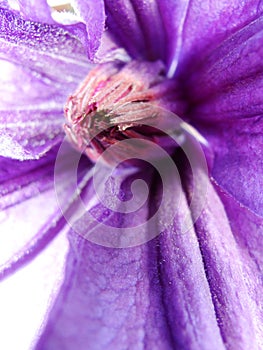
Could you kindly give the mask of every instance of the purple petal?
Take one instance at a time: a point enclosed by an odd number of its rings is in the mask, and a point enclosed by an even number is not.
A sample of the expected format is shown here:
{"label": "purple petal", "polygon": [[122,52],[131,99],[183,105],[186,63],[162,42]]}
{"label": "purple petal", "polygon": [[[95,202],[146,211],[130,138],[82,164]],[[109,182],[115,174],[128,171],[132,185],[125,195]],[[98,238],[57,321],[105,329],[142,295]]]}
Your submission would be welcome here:
{"label": "purple petal", "polygon": [[[190,71],[196,63],[202,61],[212,49],[219,45],[222,41],[238,30],[242,28],[249,23],[261,15],[263,9],[261,1],[251,0],[244,2],[236,0],[230,2],[222,1],[221,2],[206,0],[196,0],[192,1],[188,1],[188,7],[182,29],[178,40],[182,40],[182,48],[180,56],[180,69],[186,69],[187,66]],[[173,27],[170,14],[168,19]],[[173,4],[172,0],[168,2]],[[174,6],[174,14],[176,10]]]}
{"label": "purple petal", "polygon": [[[0,111],[0,121],[1,125],[0,130],[0,155],[9,158],[22,160],[31,159],[37,159],[42,156],[53,147],[63,140],[64,134],[62,127],[63,120],[61,120],[62,114],[62,110],[49,111],[40,112],[37,110],[25,111],[27,110],[19,109],[21,110],[12,112],[4,111]],[[42,123],[44,119],[46,123]]]}
{"label": "purple petal", "polygon": [[263,81],[262,77],[263,69],[263,51],[262,46],[263,24],[263,19],[259,18],[245,27],[225,41],[206,59],[202,63],[200,67],[196,67],[194,72],[188,81],[188,88],[189,98],[195,106],[191,117],[198,119],[217,120],[251,117],[262,113],[262,101]]}
{"label": "purple petal", "polygon": [[10,8],[9,3],[8,5],[8,0],[1,0],[0,3],[0,7],[6,8]]}
{"label": "purple petal", "polygon": [[97,50],[98,50],[103,32],[104,31],[105,21],[104,2],[101,0],[92,1],[94,0],[74,0],[73,2],[75,10],[78,12],[86,25],[87,34],[88,50],[88,58],[93,59]]}
{"label": "purple petal", "polygon": [[248,281],[253,281],[253,293],[256,300],[261,298],[263,262],[263,257],[262,253],[263,249],[263,242],[262,238],[263,232],[263,219],[252,212],[247,208],[242,206],[230,195],[221,188],[218,184],[214,183],[214,185],[223,203],[229,219],[232,231],[246,261],[247,273],[251,275]]}
{"label": "purple petal", "polygon": [[212,175],[221,187],[222,187],[241,203],[259,215],[263,216],[263,197],[262,193],[263,181],[262,173],[263,169],[263,132],[263,117],[255,117],[253,118],[227,122],[217,123],[217,129],[212,126],[205,126],[201,131],[208,141],[215,154],[214,164],[212,170]]}
{"label": "purple petal", "polygon": [[90,65],[85,55],[85,49],[78,39],[65,29],[55,25],[51,25],[28,21],[23,20],[19,15],[5,9],[0,8],[1,30],[0,36],[1,40],[0,47],[0,58],[7,60],[14,63],[18,63],[38,72],[44,74],[48,77],[60,82],[71,82],[74,78],[82,76],[82,80]]}
{"label": "purple petal", "polygon": [[[57,157],[58,149],[59,148],[55,147],[42,157],[36,160],[27,160],[21,161],[4,157],[0,157],[0,194],[1,198],[0,209],[5,209],[41,193],[46,190],[54,187],[54,175],[55,165],[58,169],[58,161]],[[77,154],[79,159],[79,154],[74,150],[68,142],[64,142],[64,149],[59,161],[62,169],[56,171],[57,182],[62,186],[61,192],[63,197],[62,201],[69,197],[66,189],[74,179],[72,179],[71,158]],[[85,157],[81,157],[78,165],[79,175],[82,175],[88,171],[91,166],[91,162]]]}
{"label": "purple petal", "polygon": [[162,20],[160,16],[159,8],[157,2],[153,1],[147,1],[127,0],[123,1],[115,0],[106,0],[105,3],[107,18],[106,24],[109,29],[110,34],[112,34],[119,45],[123,47],[133,56],[137,58],[144,58],[152,60],[163,59],[165,58],[165,35]]}
{"label": "purple petal", "polygon": [[[180,208],[174,208],[176,215],[175,223],[170,232],[162,233],[160,237],[148,243],[135,248],[123,249],[110,249],[93,244],[77,235],[73,230],[70,234],[71,248],[67,263],[66,278],[55,306],[50,315],[46,329],[36,349],[57,348],[78,349],[83,350],[88,348],[97,349],[151,348],[169,349],[177,347],[184,349],[224,349],[216,319],[197,239],[193,230],[184,235],[178,234],[181,219],[188,209],[184,194]],[[161,220],[166,220],[167,212],[171,210],[174,200],[173,194],[181,190],[178,182],[171,179],[170,185],[171,195],[169,203],[161,212]],[[123,216],[117,214],[111,218],[118,226],[125,227],[128,222],[123,221]],[[88,229],[90,223],[80,218],[79,225]],[[146,207],[137,222],[142,218],[147,219],[149,212]],[[105,218],[106,212],[97,207],[101,219]],[[154,228],[158,231],[158,222]]]}
{"label": "purple petal", "polygon": [[[208,196],[209,200],[206,207],[200,216],[196,224],[197,233],[209,284],[215,308],[216,315],[223,339],[229,349],[245,349],[250,348],[252,344],[256,348],[260,348],[262,339],[262,331],[261,327],[262,319],[262,283],[259,284],[259,272],[255,274],[248,268],[254,265],[253,257],[247,254],[247,252],[237,243],[236,238],[231,230],[224,208],[212,186],[208,190]],[[243,214],[236,205],[236,217]],[[235,222],[233,220],[233,225],[237,227]],[[245,227],[243,231],[248,232]],[[198,203],[196,209],[199,210]],[[261,292],[257,291],[260,287]],[[233,214],[231,219],[234,219]]]}
{"label": "purple petal", "polygon": [[[40,22],[48,24],[55,25],[67,31],[78,38],[82,42],[85,47],[88,45],[87,41],[87,37],[86,28],[84,24],[79,22],[79,18],[72,12],[68,12],[65,10],[62,12],[57,11],[49,6],[46,0],[39,0],[37,6],[35,1],[29,0],[9,0],[10,7],[17,11],[19,11],[23,18],[24,19],[36,22]],[[6,7],[5,5],[0,7]]]}
{"label": "purple petal", "polygon": [[0,209],[2,210],[21,202],[53,187],[54,168],[56,156],[56,150],[53,149],[40,159],[36,160],[21,161],[3,157],[0,157],[0,194],[1,198]]}
{"label": "purple petal", "polygon": [[18,0],[19,9],[24,18],[29,19],[33,21],[38,21],[53,24],[54,22],[51,16],[51,13],[49,5],[48,5],[46,0],[38,0],[37,6],[34,0]]}
{"label": "purple petal", "polygon": [[[1,307],[0,320],[1,329],[0,346],[1,349],[32,349],[43,326],[48,310],[52,307],[63,279],[65,257],[67,252],[68,244],[65,234],[61,234],[49,247],[38,256],[34,262],[8,279],[1,282],[0,295],[0,309]],[[12,212],[7,212],[13,217],[13,221],[9,219],[9,225],[6,226],[2,216],[1,219],[1,242],[0,246],[1,254],[1,259],[5,255],[9,247],[10,242],[21,242],[21,236],[37,228],[38,221],[42,220],[39,215],[40,205],[42,218],[45,216],[49,203],[44,201],[38,202],[34,201],[29,203],[28,209],[25,211],[21,208],[14,213],[12,208]],[[30,220],[25,219],[26,214],[32,216]],[[5,235],[6,239],[2,240],[2,235]],[[16,237],[12,238],[15,231]],[[35,222],[31,219],[35,217]],[[16,214],[15,218],[12,214]]]}
{"label": "purple petal", "polygon": [[[57,209],[57,212],[51,216],[46,219],[46,223],[42,226],[38,232],[33,232],[35,233],[33,237],[15,251],[5,261],[1,262],[0,271],[0,279],[1,281],[12,275],[29,263],[41,253],[50,243],[62,230],[65,225],[65,218],[61,215],[61,211]],[[8,220],[12,222],[12,217]]]}
{"label": "purple petal", "polygon": [[102,37],[101,40],[101,44],[95,56],[94,61],[100,63],[109,62],[119,60],[124,62],[128,62],[130,59],[129,55],[127,53],[124,48],[119,47],[112,37],[109,33],[110,32],[104,32]]}
{"label": "purple petal", "polygon": [[229,3],[222,2],[219,4],[215,2],[194,0],[194,1],[176,2],[172,0],[145,1],[129,0],[124,1],[114,0],[105,0],[105,4],[107,17],[107,27],[118,43],[126,49],[134,57],[154,60],[158,59],[162,59],[168,64],[168,75],[172,76],[175,72],[178,66],[180,72],[188,70],[192,67],[195,62],[199,62],[211,49],[211,47],[215,47],[223,40],[238,29],[255,19],[262,11],[262,7],[257,1],[253,0],[249,1],[245,5],[239,1],[233,1]]}
{"label": "purple petal", "polygon": [[189,8],[192,2],[189,1],[157,0],[163,24],[163,30],[165,33],[166,49],[165,58],[168,68],[168,74],[171,78],[176,70],[178,63],[182,45],[184,37],[183,36],[183,32],[186,19],[188,15]]}
{"label": "purple petal", "polygon": [[[7,225],[18,219],[21,216],[20,207],[23,211],[25,221],[29,223],[35,223],[25,238],[22,234],[16,240],[17,231],[11,231],[14,236],[8,244],[4,243],[3,247],[6,248],[10,245],[14,251],[5,250],[5,254],[1,254],[0,271],[0,280],[1,280],[12,274],[35,258],[54,238],[63,228],[66,223],[66,217],[62,214],[62,209],[69,210],[78,197],[78,192],[74,193],[77,182],[85,180],[84,175],[88,173],[91,166],[90,162],[83,158],[79,159],[79,155],[71,147],[68,143],[64,143],[62,158],[57,165],[56,159],[56,184],[54,187],[54,154],[49,154],[36,163],[40,163],[40,169],[34,169],[33,165],[34,161],[24,161],[18,170],[11,169],[10,178],[0,184],[0,188],[2,192],[2,206],[4,207],[3,216],[8,218]],[[72,177],[71,160],[77,155],[79,160],[78,173],[78,178]],[[27,206],[27,198],[31,204],[35,209],[41,210],[41,216],[37,215],[35,219],[30,217],[30,206]],[[41,199],[46,203],[49,216],[45,215],[45,211],[41,207]],[[3,238],[10,239],[10,235],[7,235],[3,225]],[[50,159],[52,163],[42,167],[45,157],[47,164]],[[57,202],[58,192],[61,203]],[[40,178],[36,179],[37,174]],[[18,202],[22,202],[21,204],[17,205]],[[51,190],[46,190],[51,187]]]}
{"label": "purple petal", "polygon": [[[37,233],[48,221],[54,212],[58,211],[58,207],[56,201],[56,197],[54,189],[49,189],[22,202],[14,206],[7,208],[1,212],[1,255],[0,253],[1,259],[0,264],[2,273],[2,267],[6,261],[12,259],[17,251],[18,251],[25,245],[32,240]],[[23,228],[21,225],[21,231],[15,229],[16,223],[23,221]],[[39,211],[41,207],[41,216]],[[23,187],[20,191],[23,192]]]}
{"label": "purple petal", "polygon": [[34,159],[42,155],[61,140],[63,135],[62,125],[64,121],[63,114],[63,106],[69,93],[74,91],[79,82],[85,77],[91,66],[85,57],[84,49],[78,40],[61,28],[25,21],[10,11],[0,9],[1,14],[2,34],[0,58],[2,58],[1,64],[3,71],[0,78],[1,86],[0,114],[1,126],[1,155],[19,159]]}

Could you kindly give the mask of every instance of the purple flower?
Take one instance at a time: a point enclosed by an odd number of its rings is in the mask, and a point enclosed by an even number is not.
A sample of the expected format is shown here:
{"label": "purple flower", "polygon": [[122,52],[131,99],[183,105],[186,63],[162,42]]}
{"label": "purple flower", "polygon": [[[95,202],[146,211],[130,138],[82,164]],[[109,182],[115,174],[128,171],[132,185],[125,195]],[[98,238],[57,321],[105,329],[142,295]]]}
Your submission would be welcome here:
{"label": "purple flower", "polygon": [[[62,231],[68,230],[69,250],[65,263],[65,273],[55,265],[47,275],[57,288],[45,301],[48,312],[35,349],[224,349],[262,349],[262,190],[262,35],[263,27],[261,2],[173,1],[108,0],[102,1],[74,0],[74,8],[80,19],[73,14],[50,12],[46,1],[42,0],[35,6],[28,0],[0,2],[1,31],[0,35],[1,73],[1,104],[0,189],[3,226],[8,218],[21,219],[29,225],[15,232],[10,225],[5,233],[0,274],[2,280],[39,255],[49,254],[41,251]],[[177,167],[179,178],[168,172],[160,177],[150,165],[125,163],[109,175],[104,164],[92,174],[93,164],[82,152],[95,160],[119,141],[139,139],[164,147]],[[112,203],[125,203],[132,199],[132,183],[140,178],[150,186],[146,203],[139,187],[139,208],[131,213],[121,212],[121,206],[111,207]],[[131,238],[130,247],[119,249],[130,244],[120,236],[115,237],[115,227],[125,233],[127,228],[132,228],[131,235],[144,222],[140,234],[148,242],[137,246]],[[99,203],[92,185],[92,176],[96,178],[98,192],[106,197]],[[66,242],[61,240],[54,249],[57,255],[66,251]],[[135,146],[141,147],[143,155],[149,156],[150,151],[133,142],[127,154],[133,154]],[[90,210],[82,216],[79,194]],[[170,132],[177,144],[167,140],[162,130]],[[184,230],[185,216],[192,219],[191,226]],[[66,131],[77,151],[65,140],[64,123]],[[208,165],[209,181],[202,161],[204,154]],[[116,160],[123,159],[123,153],[117,149]],[[77,191],[75,171],[78,163]],[[60,201],[57,206],[55,190]],[[33,267],[35,260],[25,270]],[[192,145],[189,153],[186,145]],[[163,192],[167,196],[162,203]]]}

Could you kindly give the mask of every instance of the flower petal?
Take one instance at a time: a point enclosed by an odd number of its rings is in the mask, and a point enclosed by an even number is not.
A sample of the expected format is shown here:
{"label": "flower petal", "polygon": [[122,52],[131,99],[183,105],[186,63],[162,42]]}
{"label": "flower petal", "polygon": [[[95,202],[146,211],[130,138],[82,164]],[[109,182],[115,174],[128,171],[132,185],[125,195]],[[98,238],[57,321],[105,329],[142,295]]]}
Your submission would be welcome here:
{"label": "flower petal", "polygon": [[[31,349],[43,327],[48,310],[52,307],[58,291],[63,280],[64,268],[64,264],[68,246],[68,242],[65,234],[61,234],[50,246],[37,257],[35,261],[24,269],[15,274],[0,284],[0,306],[1,310],[0,319],[1,334],[0,343],[0,348],[5,349]],[[19,233],[20,236],[31,229],[36,230],[36,227],[32,221],[25,220],[25,213],[21,211],[21,217],[17,216],[16,218],[9,227],[1,226],[1,233],[5,232],[8,237],[9,243],[11,239],[10,235],[14,232]],[[36,213],[31,206],[30,215],[39,219],[39,207],[36,208]],[[41,209],[41,214],[43,214],[43,207],[47,207],[47,202],[45,202]],[[1,241],[1,247],[5,247]],[[7,231],[3,231],[6,227]]]}
{"label": "flower petal", "polygon": [[56,156],[56,150],[54,148],[39,160],[35,160],[21,161],[3,157],[0,157],[0,197],[1,195],[0,211],[21,202],[53,187],[54,168]]}
{"label": "flower petal", "polygon": [[43,74],[48,77],[60,82],[71,82],[77,77],[84,76],[90,66],[90,64],[85,55],[85,49],[79,40],[64,28],[54,25],[43,24],[22,19],[19,15],[0,7],[0,21],[1,26],[0,39],[0,58],[16,63]]}
{"label": "flower petal", "polygon": [[123,1],[117,0],[105,0],[105,6],[107,18],[106,24],[109,29],[110,34],[112,34],[119,45],[125,48],[133,57],[154,60],[165,58],[165,34],[163,28],[163,24],[161,19],[158,5],[156,1],[147,1],[127,0]]}
{"label": "flower petal", "polygon": [[[188,349],[224,349],[216,319],[197,239],[193,230],[184,235],[178,234],[181,218],[188,209],[184,195],[180,208],[174,208],[176,217],[173,228],[150,242],[135,248],[117,249],[108,248],[93,244],[81,237],[72,230],[70,234],[71,248],[67,263],[66,279],[54,308],[51,313],[47,327],[36,349],[52,348],[83,349],[114,349],[133,348],[137,349],[152,348],[169,349],[173,348]],[[174,202],[173,194],[181,190],[179,183],[171,179],[170,188],[171,193],[170,200],[162,211],[160,221],[165,219]],[[120,214],[114,214],[110,223],[116,222],[120,227],[125,227],[127,223]],[[86,229],[91,226],[84,218],[79,220],[79,225]],[[149,213],[145,208],[139,217],[147,220]],[[105,218],[106,212],[97,207],[101,219]],[[154,229],[159,230],[157,222]],[[152,201],[151,210],[154,210]]]}
{"label": "flower petal", "polygon": [[[36,6],[35,1],[31,0],[9,0],[9,8],[19,12],[22,15],[23,19],[36,22],[40,22],[48,24],[55,25],[67,31],[73,35],[78,37],[79,39],[85,47],[88,45],[87,40],[87,36],[86,29],[84,24],[79,22],[79,18],[71,11],[66,11],[66,7],[63,12],[58,11],[54,8],[50,7],[46,0],[39,0]],[[5,5],[0,7],[6,7]]]}
{"label": "flower petal", "polygon": [[[1,212],[5,220],[7,218],[7,232],[8,230],[8,224],[11,224],[21,217],[21,212],[23,211],[23,219],[28,218],[28,225],[32,222],[36,224],[28,231],[26,236],[20,234],[19,239],[15,237],[10,240],[9,244],[2,244],[5,249],[5,254],[1,254],[0,271],[0,280],[4,279],[15,272],[36,257],[54,238],[62,230],[66,223],[66,218],[62,209],[69,212],[78,197],[79,193],[76,189],[76,183],[84,183],[86,186],[86,179],[85,174],[89,174],[90,162],[83,158],[79,159],[79,155],[65,141],[62,156],[64,156],[56,166],[56,182],[55,187],[53,181],[50,184],[50,178],[45,179],[45,168],[39,169],[38,174],[42,179],[28,184],[28,180],[36,180],[34,174],[27,174],[25,177],[19,176],[15,170],[11,174],[12,181],[6,181],[3,185],[4,194],[3,192],[3,207],[10,207]],[[40,217],[30,219],[30,205],[44,213],[42,206],[41,198],[47,205],[46,211],[50,214],[48,217],[44,214]],[[72,159],[77,156],[79,161],[77,178],[70,176],[72,172],[70,165]],[[6,234],[3,224],[3,239],[10,239],[10,235]],[[32,166],[33,161],[29,162],[22,162],[24,167]],[[51,171],[53,175],[54,165],[49,170],[49,178]],[[49,183],[43,185],[43,180],[49,180]],[[58,192],[61,203],[57,202]],[[12,231],[13,235],[17,235],[17,231]],[[16,205],[20,200],[24,201],[20,204]],[[51,191],[46,190],[52,185]],[[43,164],[43,158],[38,162]],[[26,200],[29,196],[29,206]],[[11,246],[11,251],[5,248]]]}
{"label": "flower petal", "polygon": [[200,62],[208,52],[231,34],[259,16],[262,11],[262,6],[258,1],[254,0],[247,1],[245,5],[239,1],[223,2],[219,3],[206,0],[182,1],[167,0],[147,1],[127,0],[123,1],[115,0],[105,0],[105,5],[107,17],[107,26],[119,45],[124,47],[133,57],[154,60],[159,59],[163,59],[166,63],[168,67],[168,75],[173,76],[177,69],[177,65],[180,73],[188,72],[196,62]]}
{"label": "flower petal", "polygon": [[182,52],[181,52],[184,37],[183,36],[183,32],[186,19],[188,15],[189,8],[190,8],[193,1],[189,1],[157,0],[160,12],[160,15],[162,19],[165,34],[166,48],[166,52],[165,57],[168,68],[168,76],[171,77],[173,76],[177,68],[179,57]]}
{"label": "flower petal", "polygon": [[88,46],[88,56],[90,59],[94,59],[95,54],[99,47],[101,39],[104,29],[105,21],[104,2],[101,0],[92,1],[94,0],[73,0],[74,9],[78,12],[80,16],[83,20],[86,25]]}
{"label": "flower petal", "polygon": [[62,140],[64,136],[62,125],[63,120],[61,120],[62,112],[61,110],[56,111],[40,112],[37,110],[26,111],[21,110],[12,112],[2,111],[0,113],[0,155],[9,158],[22,160],[31,159],[37,159],[43,155]]}
{"label": "flower petal", "polygon": [[225,39],[261,15],[263,10],[262,2],[257,0],[250,0],[245,2],[241,2],[237,0],[227,1],[193,0],[195,1],[188,1],[188,7],[181,32],[182,48],[179,61],[180,61],[180,73],[183,69],[187,75],[189,70],[191,71],[195,64],[203,60],[204,57],[216,47]]}
{"label": "flower petal", "polygon": [[2,73],[0,78],[1,92],[0,107],[1,131],[1,155],[19,159],[31,159],[38,158],[60,141],[64,133],[62,129],[63,120],[63,106],[69,93],[75,90],[79,82],[85,77],[91,66],[85,56],[84,49],[78,40],[65,31],[55,26],[50,26],[22,20],[18,15],[4,9],[0,9],[2,30],[0,34],[0,53]]}
{"label": "flower petal", "polygon": [[[262,283],[259,279],[259,270],[255,276],[248,266],[250,267],[254,265],[253,257],[249,256],[237,242],[236,238],[231,230],[224,208],[218,196],[211,185],[208,189],[208,196],[209,200],[206,207],[196,223],[196,228],[208,280],[213,300],[218,321],[223,339],[228,349],[248,349],[252,346],[256,348],[260,348],[262,343]],[[236,212],[237,216],[242,215],[241,212]],[[195,209],[199,210],[198,203]],[[232,225],[236,226],[234,220]],[[257,289],[260,288],[261,292]]]}
{"label": "flower petal", "polygon": [[[20,250],[23,246],[29,242],[46,223],[50,218],[54,212],[58,210],[55,193],[53,189],[50,189],[29,198],[14,206],[7,208],[1,212],[1,237],[0,235],[1,243],[1,259],[0,264],[2,273],[2,266],[15,255],[16,252]],[[21,225],[21,230],[15,230],[17,222],[20,222],[23,221],[23,228]],[[41,209],[41,215],[36,211]]]}
{"label": "flower petal", "polygon": [[33,21],[38,21],[51,24],[54,23],[53,18],[52,20],[50,8],[46,0],[38,0],[37,6],[34,0],[15,0],[16,3],[19,8],[20,13],[22,14],[24,18],[29,19]]}
{"label": "flower petal", "polygon": [[48,78],[40,75],[38,72],[29,70],[27,68],[15,65],[6,61],[0,61],[2,72],[0,79],[1,86],[0,89],[1,94],[0,103],[0,155],[21,160],[38,158],[60,141],[63,137],[63,131],[62,127],[63,121],[63,101],[66,97],[64,91],[58,88],[59,83],[55,84]]}
{"label": "flower petal", "polygon": [[246,262],[244,267],[247,267],[247,274],[250,275],[247,281],[250,283],[253,281],[253,287],[252,291],[255,299],[259,301],[259,305],[262,305],[262,282],[263,260],[262,252],[263,250],[263,242],[262,238],[263,234],[263,219],[255,214],[245,207],[244,207],[230,195],[226,192],[216,183],[213,183],[223,203],[228,216],[232,231],[239,246]]}
{"label": "flower petal", "polygon": [[8,0],[0,0],[0,7],[6,8],[10,8],[9,3],[8,5]]}
{"label": "flower petal", "polygon": [[214,163],[212,170],[212,175],[220,186],[228,192],[243,205],[247,207],[259,215],[263,216],[263,197],[262,193],[263,179],[263,171],[263,116],[242,120],[218,123],[216,128],[207,125],[200,130],[210,144],[215,154]]}
{"label": "flower petal", "polygon": [[263,106],[262,92],[263,90],[263,51],[262,47],[263,23],[263,18],[261,17],[242,29],[225,41],[206,58],[199,67],[195,67],[195,71],[190,77],[187,88],[190,100],[193,108],[192,117],[196,119],[204,119],[210,121],[251,117],[262,114]]}

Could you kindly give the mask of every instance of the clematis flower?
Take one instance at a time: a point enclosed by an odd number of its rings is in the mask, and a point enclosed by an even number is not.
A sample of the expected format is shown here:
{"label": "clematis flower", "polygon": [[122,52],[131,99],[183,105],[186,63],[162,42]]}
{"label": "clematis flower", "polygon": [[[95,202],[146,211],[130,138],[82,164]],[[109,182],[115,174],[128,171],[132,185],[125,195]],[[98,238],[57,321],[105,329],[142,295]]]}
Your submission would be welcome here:
{"label": "clematis flower", "polygon": [[[1,246],[1,279],[13,274],[12,278],[31,268],[42,255],[54,263],[54,254],[61,257],[59,267],[55,262],[45,275],[56,287],[45,300],[45,320],[32,346],[39,349],[262,349],[262,129],[262,40],[263,22],[261,2],[251,0],[245,3],[233,0],[228,2],[206,1],[75,0],[69,12],[51,12],[46,1],[0,1],[1,32],[0,36],[1,74],[1,156],[0,185],[3,228],[7,227]],[[136,211],[122,210],[132,197],[132,186],[139,178],[149,186],[148,198],[144,200],[145,188],[139,186]],[[163,165],[168,158],[176,164],[178,177],[168,171],[162,177],[151,165]],[[122,141],[129,142],[122,150],[117,148],[102,162],[96,161]],[[65,239],[53,242],[66,231],[69,244],[64,271],[62,267],[67,244]],[[164,150],[166,157],[158,156],[147,147],[149,143]],[[138,147],[143,158],[137,162],[129,162]],[[11,218],[27,223],[26,227],[15,228]],[[43,248],[54,245],[53,254]],[[185,216],[192,222],[185,229]],[[135,238],[124,234],[137,231]],[[114,171],[107,170],[121,161]],[[39,274],[31,271],[33,279]],[[1,289],[10,281],[4,280]],[[91,179],[96,181],[96,192]],[[33,294],[29,284],[28,294]]]}

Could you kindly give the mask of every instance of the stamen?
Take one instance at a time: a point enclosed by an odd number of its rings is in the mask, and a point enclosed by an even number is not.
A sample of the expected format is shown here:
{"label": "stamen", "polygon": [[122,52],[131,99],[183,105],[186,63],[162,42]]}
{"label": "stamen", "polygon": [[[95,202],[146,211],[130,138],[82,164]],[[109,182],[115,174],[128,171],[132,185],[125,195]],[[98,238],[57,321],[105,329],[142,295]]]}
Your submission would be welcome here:
{"label": "stamen", "polygon": [[59,12],[64,11],[69,11],[73,12],[74,11],[70,3],[70,2],[63,0],[48,0],[48,5],[53,9]]}
{"label": "stamen", "polygon": [[[160,62],[144,62],[132,61],[127,63],[108,63],[100,65],[90,72],[75,94],[69,97],[65,109],[65,114],[67,121],[65,127],[65,131],[71,141],[79,151],[86,153],[95,162],[106,148],[111,145],[120,140],[124,140],[128,138],[146,138],[158,143],[154,129],[144,127],[146,121],[153,118],[158,118],[155,107],[157,106],[167,108],[174,113],[181,109],[182,104],[178,96],[178,88],[166,78],[164,65]],[[160,133],[158,133],[158,141],[160,138]],[[162,123],[159,128],[162,130]],[[138,128],[141,124],[142,128]]]}

